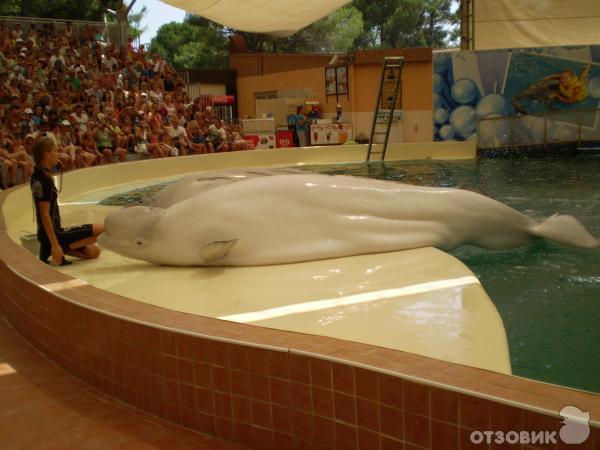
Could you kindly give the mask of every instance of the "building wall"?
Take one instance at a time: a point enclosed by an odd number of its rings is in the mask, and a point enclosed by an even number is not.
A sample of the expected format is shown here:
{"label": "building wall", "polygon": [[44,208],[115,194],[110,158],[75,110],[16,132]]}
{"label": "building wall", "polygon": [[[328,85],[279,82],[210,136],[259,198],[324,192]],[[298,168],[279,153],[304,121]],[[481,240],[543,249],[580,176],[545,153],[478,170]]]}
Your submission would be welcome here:
{"label": "building wall", "polygon": [[[385,53],[379,52],[375,58],[367,59],[362,54],[357,56],[357,63],[348,65],[349,95],[325,96],[325,67],[330,59],[330,55],[322,56],[286,55],[277,63],[278,55],[270,55],[262,59],[258,55],[238,54],[232,55],[232,66],[238,70],[237,86],[239,115],[255,116],[255,93],[295,89],[304,91],[308,100],[319,101],[323,117],[332,117],[335,113],[336,103],[341,104],[344,114],[353,124],[354,137],[361,132],[369,136],[381,73],[382,60]],[[402,77],[402,121],[392,123],[391,142],[414,142],[431,141],[433,134],[432,114],[433,92],[431,49],[426,49],[429,53],[421,51],[418,57],[407,57],[404,65]],[[309,63],[317,66],[303,69],[302,66]],[[292,57],[299,57],[297,64]],[[260,68],[263,63],[263,76]]]}

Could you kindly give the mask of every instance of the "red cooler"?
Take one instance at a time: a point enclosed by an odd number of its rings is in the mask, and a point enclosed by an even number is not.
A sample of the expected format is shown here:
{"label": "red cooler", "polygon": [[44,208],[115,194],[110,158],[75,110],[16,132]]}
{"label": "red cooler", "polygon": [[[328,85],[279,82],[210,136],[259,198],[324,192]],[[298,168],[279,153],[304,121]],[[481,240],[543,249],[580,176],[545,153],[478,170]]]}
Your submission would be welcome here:
{"label": "red cooler", "polygon": [[277,130],[276,133],[276,148],[290,148],[294,146],[293,136],[293,132],[290,130]]}

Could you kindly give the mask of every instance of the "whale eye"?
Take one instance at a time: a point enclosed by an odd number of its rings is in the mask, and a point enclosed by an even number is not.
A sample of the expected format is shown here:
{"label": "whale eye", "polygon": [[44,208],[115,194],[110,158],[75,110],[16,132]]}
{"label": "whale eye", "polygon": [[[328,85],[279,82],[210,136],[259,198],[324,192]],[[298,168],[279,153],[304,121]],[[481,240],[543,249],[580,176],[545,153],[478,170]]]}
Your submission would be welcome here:
{"label": "whale eye", "polygon": [[137,246],[141,246],[145,244],[145,240],[142,238],[137,238],[135,239],[135,243]]}

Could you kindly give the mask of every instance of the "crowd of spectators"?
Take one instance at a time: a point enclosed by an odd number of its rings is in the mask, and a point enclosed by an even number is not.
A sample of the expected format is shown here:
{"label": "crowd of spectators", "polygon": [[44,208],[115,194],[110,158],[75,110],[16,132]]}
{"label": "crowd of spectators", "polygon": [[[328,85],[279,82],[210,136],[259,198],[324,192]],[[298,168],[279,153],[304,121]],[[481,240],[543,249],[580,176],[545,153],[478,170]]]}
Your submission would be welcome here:
{"label": "crowd of spectators", "polygon": [[54,139],[59,147],[59,160],[64,170],[79,168],[125,160],[128,153],[146,154],[159,158],[173,156],[247,149],[248,145],[241,139],[239,127],[233,124],[225,124],[213,114],[211,107],[202,107],[200,99],[188,99],[183,79],[156,53],[149,54],[142,48],[134,49],[130,42],[119,48],[104,42],[90,24],[83,27],[80,33],[75,33],[71,23],[58,24],[46,23],[39,27],[31,23],[26,33],[18,23],[12,27],[5,20],[0,25],[0,161],[3,187],[8,187],[20,181],[27,182],[32,171],[31,145],[38,136],[46,135]]}

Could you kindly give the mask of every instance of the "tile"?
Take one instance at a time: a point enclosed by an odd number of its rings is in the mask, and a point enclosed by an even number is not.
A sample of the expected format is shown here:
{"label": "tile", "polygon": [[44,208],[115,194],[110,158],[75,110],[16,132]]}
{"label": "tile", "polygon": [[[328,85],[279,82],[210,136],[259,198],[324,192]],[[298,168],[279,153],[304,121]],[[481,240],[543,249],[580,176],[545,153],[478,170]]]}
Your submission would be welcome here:
{"label": "tile", "polygon": [[300,383],[292,382],[291,385],[292,403],[292,407],[295,409],[310,412],[312,412],[312,395],[310,385]]}
{"label": "tile", "polygon": [[333,389],[337,391],[352,395],[355,393],[354,376],[354,368],[351,366],[343,364],[334,363],[332,368],[333,370]]}
{"label": "tile", "polygon": [[313,424],[312,415],[298,410],[293,410],[292,415],[294,434],[297,437],[312,440],[313,432]]}
{"label": "tile", "polygon": [[253,445],[254,441],[253,436],[253,428],[251,424],[236,422],[234,419],[234,431],[236,438],[236,442],[249,447]]}
{"label": "tile", "polygon": [[194,384],[194,363],[190,361],[181,359],[178,362],[178,374],[179,380],[183,383]]}
{"label": "tile", "polygon": [[345,422],[352,425],[356,425],[357,421],[356,408],[356,397],[343,394],[338,392],[334,392],[334,411],[336,420]]}
{"label": "tile", "polygon": [[343,424],[339,422],[335,422],[335,435],[336,449],[345,450],[354,450],[358,448],[358,443],[357,428]]}
{"label": "tile", "polygon": [[234,422],[240,422],[248,424],[252,424],[252,412],[251,407],[252,403],[250,399],[241,397],[233,396],[232,399],[232,415]]}
{"label": "tile", "polygon": [[301,355],[291,353],[289,357],[290,369],[290,374],[291,380],[304,383],[310,383],[310,373],[309,358]]}
{"label": "tile", "polygon": [[270,401],[270,395],[268,378],[265,376],[256,375],[252,374],[250,377],[250,390],[251,398],[253,399],[267,402]]}
{"label": "tile", "polygon": [[383,405],[379,405],[380,427],[380,433],[388,435],[397,439],[403,439],[404,435],[403,428],[403,413],[401,410]]}
{"label": "tile", "polygon": [[459,397],[458,393],[439,388],[432,387],[430,388],[431,408],[431,417],[443,421],[455,424],[458,424],[459,413],[458,409]]}
{"label": "tile", "polygon": [[379,401],[379,379],[377,373],[361,368],[355,368],[356,395],[374,401]]}
{"label": "tile", "polygon": [[228,394],[217,392],[213,392],[213,397],[214,413],[216,417],[221,418],[231,419],[232,415],[231,396]]}
{"label": "tile", "polygon": [[460,423],[461,427],[469,428],[474,430],[485,431],[490,429],[491,402],[480,398],[461,394],[459,397],[460,419]]}
{"label": "tile", "polygon": [[163,400],[170,403],[176,404],[178,400],[179,396],[179,383],[173,380],[163,379]]}
{"label": "tile", "polygon": [[381,439],[381,450],[405,450],[405,446],[403,442],[398,440],[393,439],[386,436],[382,436]]}
{"label": "tile", "polygon": [[216,366],[222,367],[224,368],[228,366],[229,361],[228,352],[229,348],[229,344],[221,341],[213,340],[208,340],[206,344],[208,351],[210,355],[210,361],[211,365]]}
{"label": "tile", "polygon": [[315,358],[310,358],[310,363],[311,385],[328,389],[332,389],[332,363],[328,361],[320,360]]}
{"label": "tile", "polygon": [[191,408],[180,407],[180,422],[179,424],[187,428],[192,429],[197,429],[196,418],[196,412]]}
{"label": "tile", "polygon": [[213,414],[214,410],[213,394],[210,390],[201,388],[196,388],[196,409],[205,413]]}
{"label": "tile", "polygon": [[273,448],[273,441],[274,437],[273,435],[273,431],[269,429],[265,429],[257,427],[252,427],[253,435],[253,444],[254,448],[261,449],[269,450]]}
{"label": "tile", "polygon": [[325,417],[332,418],[333,416],[333,395],[332,391],[313,386],[312,391],[312,406],[314,414],[320,415]]}
{"label": "tile", "polygon": [[495,431],[516,431],[523,430],[523,410],[515,407],[509,406],[494,402],[491,405],[491,429]]}
{"label": "tile", "polygon": [[200,338],[188,335],[182,334],[178,334],[175,336],[175,340],[177,355],[178,357],[184,359],[193,360],[195,359],[194,350],[199,344]]}
{"label": "tile", "polygon": [[216,437],[226,440],[230,441],[235,439],[235,433],[233,423],[233,421],[222,418],[217,417],[215,420],[215,433]]}
{"label": "tile", "polygon": [[431,422],[431,450],[459,450],[459,429],[457,425],[453,425],[446,423],[433,420]]}
{"label": "tile", "polygon": [[268,362],[269,370],[269,376],[274,377],[281,378],[289,380],[290,376],[290,370],[289,357],[287,352],[270,351]]}
{"label": "tile", "polygon": [[194,382],[196,386],[207,388],[212,388],[211,374],[211,370],[210,365],[202,363],[196,363],[194,369]]}
{"label": "tile", "polygon": [[249,371],[254,374],[259,375],[265,375],[265,376],[269,374],[269,356],[270,350],[259,348],[250,347],[248,350],[248,357]]}
{"label": "tile", "polygon": [[380,446],[380,438],[378,433],[360,428],[356,431],[358,432],[358,450],[379,450]]}
{"label": "tile", "polygon": [[384,374],[378,374],[379,382],[379,402],[399,409],[403,409],[403,383],[402,379]]}
{"label": "tile", "polygon": [[215,434],[215,420],[214,416],[210,414],[206,414],[202,412],[196,412],[196,422],[198,431],[208,434],[213,435]]}
{"label": "tile", "polygon": [[231,377],[231,390],[232,394],[241,396],[246,397],[251,397],[251,377],[249,373],[236,370],[232,370],[230,375]]}
{"label": "tile", "polygon": [[422,450],[423,448],[424,447],[417,446],[413,444],[409,443],[405,443],[405,450]]}
{"label": "tile", "polygon": [[405,381],[403,385],[404,391],[404,409],[409,412],[426,416],[430,416],[429,397],[429,387],[421,384]]}
{"label": "tile", "polygon": [[321,444],[328,446],[330,448],[334,448],[335,442],[335,436],[334,421],[323,417],[314,416],[313,419],[314,441]]}
{"label": "tile", "polygon": [[226,393],[231,393],[231,386],[230,369],[222,367],[212,366],[211,368],[212,388],[216,391]]}
{"label": "tile", "polygon": [[196,409],[196,389],[193,385],[179,384],[179,403],[182,407],[186,408],[190,408],[192,410]]}
{"label": "tile", "polygon": [[361,398],[356,398],[357,416],[357,426],[365,428],[375,431],[379,432],[379,406],[377,403]]}
{"label": "tile", "polygon": [[273,440],[273,447],[276,449],[290,449],[294,448],[294,444],[299,441],[294,441],[294,439],[291,435],[283,433],[275,429]]}
{"label": "tile", "polygon": [[242,371],[249,371],[248,356],[248,351],[247,347],[235,344],[231,344],[229,347],[228,358],[229,356],[229,367]]}
{"label": "tile", "polygon": [[430,447],[430,419],[408,412],[405,412],[404,421],[405,419],[405,438],[407,442],[424,447]]}
{"label": "tile", "polygon": [[272,428],[271,404],[257,401],[251,401],[252,421],[252,425],[268,428]]}
{"label": "tile", "polygon": [[271,398],[271,402],[278,405],[289,406],[291,405],[291,385],[289,381],[275,378],[270,378],[269,381],[270,392]]}
{"label": "tile", "polygon": [[179,380],[179,360],[174,357],[165,355],[162,359],[163,363],[164,377],[173,380]]}
{"label": "tile", "polygon": [[291,408],[274,405],[272,406],[273,422],[273,429],[280,432],[288,434],[293,434],[293,412]]}

